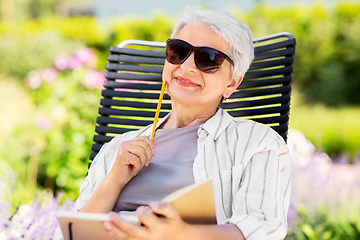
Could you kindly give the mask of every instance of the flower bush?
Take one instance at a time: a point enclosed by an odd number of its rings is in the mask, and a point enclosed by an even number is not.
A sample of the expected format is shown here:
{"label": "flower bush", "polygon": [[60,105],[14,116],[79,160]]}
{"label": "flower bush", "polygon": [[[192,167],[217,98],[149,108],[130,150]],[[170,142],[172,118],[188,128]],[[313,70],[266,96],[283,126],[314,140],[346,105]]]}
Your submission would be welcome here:
{"label": "flower bush", "polygon": [[[82,47],[68,55],[62,55],[54,58],[53,68],[36,69],[29,72],[25,78],[23,86],[10,81],[0,82],[5,85],[6,89],[11,89],[8,84],[14,84],[14,91],[6,93],[3,100],[7,102],[7,111],[1,111],[8,118],[2,119],[4,126],[11,126],[10,133],[4,134],[0,142],[0,166],[4,169],[16,169],[19,174],[21,187],[27,190],[15,198],[32,197],[36,192],[36,187],[53,189],[55,193],[63,190],[72,199],[76,198],[76,193],[86,174],[88,158],[90,151],[100,97],[99,91],[102,87],[105,80],[104,73],[96,70],[97,56],[92,49]],[[17,101],[16,96],[21,89],[21,101]],[[13,99],[8,101],[4,98]]]}
{"label": "flower bush", "polygon": [[359,214],[360,208],[360,159],[355,159],[355,164],[349,164],[347,158],[331,159],[324,153],[316,149],[304,136],[301,132],[294,130],[290,130],[288,144],[290,152],[292,164],[292,194],[288,217],[289,231],[288,239],[359,239],[360,233],[360,218]]}
{"label": "flower bush", "polygon": [[44,148],[38,149],[40,157],[39,169],[37,181],[46,187],[46,182],[55,181],[48,187],[57,189],[72,190],[81,183],[86,173],[87,158],[90,153],[90,149],[97,111],[100,96],[99,92],[105,80],[104,73],[95,70],[96,62],[96,55],[90,48],[80,48],[71,55],[58,57],[54,59],[54,69],[35,70],[36,73],[30,72],[26,79],[31,79],[26,82],[37,82],[36,86],[29,84],[28,86],[33,89],[30,93],[38,111],[38,115],[36,119],[36,124],[40,132],[41,140],[46,142]]}
{"label": "flower bush", "polygon": [[[68,200],[62,201],[63,196],[60,192],[56,198],[53,197],[50,191],[39,191],[37,196],[30,204],[23,204],[19,203],[13,211],[12,206],[5,200],[0,201],[0,240],[19,239],[51,239],[54,232],[58,224],[56,217],[56,210],[71,210],[74,201]],[[11,195],[11,184],[3,184],[9,182],[9,179],[6,179],[10,174],[6,176],[0,176],[1,183],[3,183],[0,189],[2,196],[7,195],[7,196]]]}

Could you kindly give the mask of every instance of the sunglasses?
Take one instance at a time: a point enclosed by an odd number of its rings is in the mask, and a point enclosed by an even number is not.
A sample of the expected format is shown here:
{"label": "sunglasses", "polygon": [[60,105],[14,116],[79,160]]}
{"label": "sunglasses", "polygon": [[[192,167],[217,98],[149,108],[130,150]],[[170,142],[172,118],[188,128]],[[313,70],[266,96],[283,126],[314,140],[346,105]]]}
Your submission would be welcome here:
{"label": "sunglasses", "polygon": [[172,64],[181,64],[186,61],[193,51],[194,53],[195,64],[199,70],[205,73],[214,73],[220,68],[226,58],[233,66],[233,61],[224,53],[220,51],[213,48],[207,47],[195,47],[188,43],[182,40],[178,39],[168,39],[166,43],[165,56],[167,61]]}

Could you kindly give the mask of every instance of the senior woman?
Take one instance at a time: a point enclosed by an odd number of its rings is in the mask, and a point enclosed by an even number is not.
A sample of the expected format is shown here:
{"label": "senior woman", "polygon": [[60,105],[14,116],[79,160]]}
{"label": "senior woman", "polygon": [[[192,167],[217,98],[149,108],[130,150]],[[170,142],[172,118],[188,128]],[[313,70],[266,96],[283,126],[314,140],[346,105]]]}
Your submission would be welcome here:
{"label": "senior woman", "polygon": [[[84,183],[80,189],[80,196],[74,206],[74,211],[105,213],[111,211],[136,211],[142,224],[141,226],[127,222],[113,212],[109,213],[111,221],[103,223],[108,233],[120,239],[281,239],[285,237],[287,230],[286,218],[290,195],[290,163],[287,148],[282,138],[269,127],[250,120],[235,119],[217,105],[223,100],[229,97],[238,87],[253,58],[252,33],[246,25],[229,12],[222,10],[207,10],[203,11],[187,10],[184,15],[176,24],[171,37],[167,42],[163,79],[166,83],[166,90],[171,98],[172,112],[158,122],[154,142],[149,139],[152,126],[118,136],[103,147],[94,160]],[[204,181],[209,178],[213,180],[217,225],[189,224],[183,221],[176,210],[170,204],[158,202],[164,197],[175,190],[192,183]]]}

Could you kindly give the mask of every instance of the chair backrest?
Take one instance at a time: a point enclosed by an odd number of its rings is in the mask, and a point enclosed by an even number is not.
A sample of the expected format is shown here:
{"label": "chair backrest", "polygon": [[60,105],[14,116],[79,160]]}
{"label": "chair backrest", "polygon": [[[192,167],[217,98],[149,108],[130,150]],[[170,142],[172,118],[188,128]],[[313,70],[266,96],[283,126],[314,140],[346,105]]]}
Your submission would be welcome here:
{"label": "chair backrest", "polygon": [[[108,143],[114,136],[132,130],[138,129],[152,123],[154,117],[162,81],[162,71],[165,60],[164,51],[165,43],[134,40],[127,40],[117,46],[111,46],[105,75],[106,79],[100,103],[99,114],[97,121],[90,159],[92,161],[104,143]],[[269,125],[283,137],[286,142],[288,128],[291,86],[295,48],[295,39],[290,33],[281,33],[254,39],[255,51],[255,58],[238,89],[231,96],[228,102],[219,105],[225,109],[234,117],[251,119]],[[170,97],[165,93],[160,114],[160,118],[165,116],[171,109]]]}

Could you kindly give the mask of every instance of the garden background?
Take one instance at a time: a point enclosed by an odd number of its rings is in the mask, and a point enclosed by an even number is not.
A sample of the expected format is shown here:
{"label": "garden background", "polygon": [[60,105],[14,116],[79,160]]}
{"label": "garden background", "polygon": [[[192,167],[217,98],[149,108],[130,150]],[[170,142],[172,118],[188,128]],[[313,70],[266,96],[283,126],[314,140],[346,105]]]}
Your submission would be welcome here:
{"label": "garden background", "polygon": [[[56,226],[55,209],[70,209],[73,200],[77,199],[79,187],[86,174],[102,84],[105,79],[103,74],[109,47],[127,39],[137,39],[165,41],[170,34],[176,18],[159,13],[148,18],[119,18],[100,24],[93,16],[60,16],[54,12],[54,1],[24,1],[20,11],[12,17],[2,10],[0,25],[0,221],[0,239],[20,238],[31,239],[48,239]],[[249,25],[255,37],[286,31],[293,34],[297,42],[295,60],[293,92],[290,120],[289,145],[291,152],[293,168],[292,198],[289,214],[289,230],[288,239],[360,239],[360,179],[359,175],[360,163],[360,3],[344,3],[330,7],[320,4],[309,6],[295,6],[283,8],[276,8],[260,4],[246,12],[230,9]],[[31,8],[29,2],[37,2],[37,8]]]}

